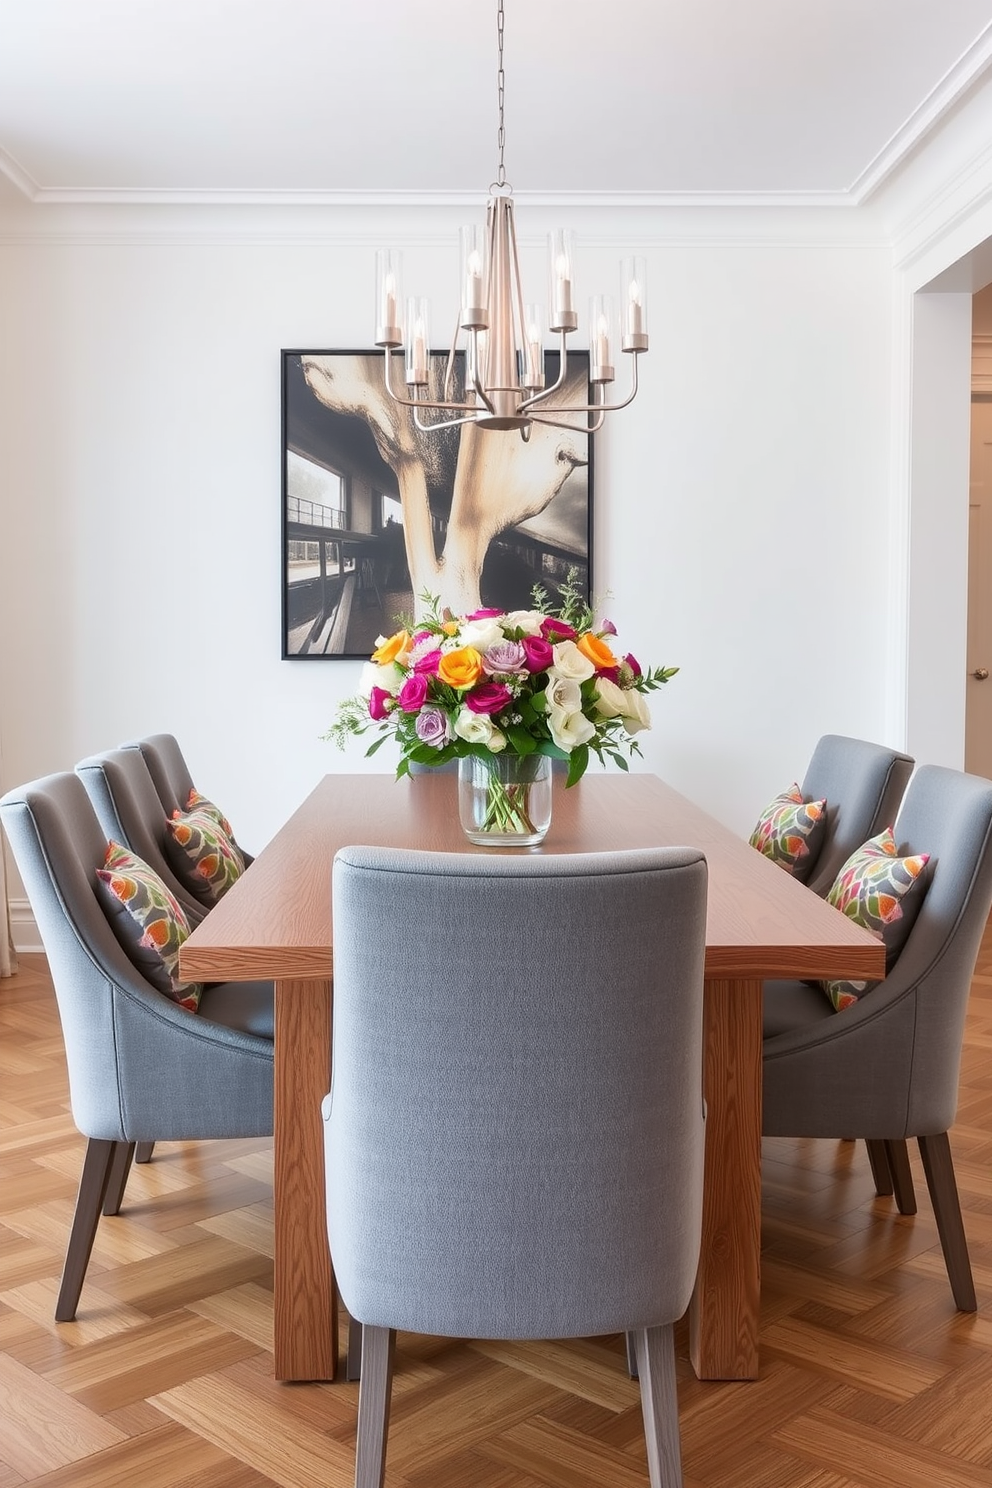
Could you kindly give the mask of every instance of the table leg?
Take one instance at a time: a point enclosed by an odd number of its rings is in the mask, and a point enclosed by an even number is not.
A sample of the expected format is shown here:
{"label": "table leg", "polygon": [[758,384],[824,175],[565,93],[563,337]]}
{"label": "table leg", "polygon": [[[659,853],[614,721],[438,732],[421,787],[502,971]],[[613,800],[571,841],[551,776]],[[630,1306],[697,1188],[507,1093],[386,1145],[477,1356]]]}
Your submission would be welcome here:
{"label": "table leg", "polygon": [[337,1297],[327,1240],[321,1102],[329,1089],[331,1034],[331,983],[326,980],[278,980],[275,989],[275,1052],[274,1171],[275,1245],[274,1286],[274,1373],[277,1380],[334,1380],[338,1348]]}
{"label": "table leg", "polygon": [[760,1286],[762,1002],[762,981],[706,980],[704,996],[704,1083],[707,1117],[702,1242],[699,1267],[690,1312],[690,1357],[697,1376],[703,1379],[749,1379],[757,1377]]}

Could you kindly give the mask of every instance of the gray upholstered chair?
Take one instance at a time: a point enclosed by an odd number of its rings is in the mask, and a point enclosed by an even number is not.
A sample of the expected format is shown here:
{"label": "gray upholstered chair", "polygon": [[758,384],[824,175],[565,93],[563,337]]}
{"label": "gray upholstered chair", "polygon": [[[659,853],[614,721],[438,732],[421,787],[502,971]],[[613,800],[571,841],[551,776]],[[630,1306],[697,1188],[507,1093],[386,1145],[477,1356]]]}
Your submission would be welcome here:
{"label": "gray upholstered chair", "polygon": [[976,1300],[948,1138],[956,1113],[960,1057],[971,978],[992,902],[992,781],[937,766],[920,766],[910,784],[894,828],[900,851],[929,852],[931,880],[918,915],[893,969],[883,982],[838,1014],[821,991],[802,982],[765,983],[763,1130],[767,1136],[867,1138],[879,1193],[895,1192],[901,1212],[916,1212],[905,1139],[917,1137],[955,1302],[961,1311],[975,1311]]}
{"label": "gray upholstered chair", "polygon": [[[186,811],[190,792],[196,788],[186,760],[175,736],[167,733],[156,733],[143,738],[126,741],[119,746],[121,750],[135,750],[141,753],[167,816],[171,817],[175,810]],[[239,841],[238,846],[246,866],[253,861],[253,856],[247,853]]]}
{"label": "gray upholstered chair", "polygon": [[167,850],[167,815],[142,752],[135,748],[121,748],[85,758],[76,765],[76,772],[82,780],[105,835],[127,846],[159,874],[180,903],[192,925],[200,923],[207,913],[207,906],[189,891],[175,874]]}
{"label": "gray upholstered chair", "polygon": [[74,1318],[100,1215],[119,1211],[136,1143],[271,1135],[273,1127],[272,983],[218,984],[205,988],[198,1013],[186,1011],[157,990],[137,971],[118,940],[97,898],[95,872],[104,862],[107,839],[78,775],[66,773],[48,776],[11,791],[0,800],[0,814],[44,944],[57,998],[65,1046],[73,1120],[88,1142],[55,1315],[58,1322]]}
{"label": "gray upholstered chair", "polygon": [[827,799],[825,836],[806,884],[821,897],[826,896],[845,861],[862,844],[894,822],[916,761],[910,756],[889,747],[854,738],[830,734],[822,737],[815,748],[800,788],[805,799]]}
{"label": "gray upholstered chair", "polygon": [[328,1232],[341,1298],[364,1332],[355,1484],[375,1488],[382,1484],[395,1329],[457,1337],[532,1338],[632,1333],[641,1389],[652,1485],[682,1484],[672,1325],[690,1301],[700,1241],[704,1123],[701,1084],[701,1022],[707,873],[703,854],[691,848],[555,857],[467,855],[352,846],[338,853],[333,870],[335,1017],[331,1092],[324,1102]]}

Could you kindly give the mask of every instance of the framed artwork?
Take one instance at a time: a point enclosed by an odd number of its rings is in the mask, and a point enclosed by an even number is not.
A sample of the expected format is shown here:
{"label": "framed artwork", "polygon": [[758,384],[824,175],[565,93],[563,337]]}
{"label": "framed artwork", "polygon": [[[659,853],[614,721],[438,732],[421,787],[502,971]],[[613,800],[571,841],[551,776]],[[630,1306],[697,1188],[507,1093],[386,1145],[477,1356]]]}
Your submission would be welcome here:
{"label": "framed artwork", "polygon": [[[484,606],[509,610],[530,608],[533,585],[540,583],[552,599],[561,580],[574,568],[588,597],[590,590],[592,511],[592,437],[588,432],[533,424],[527,442],[518,430],[498,431],[467,425],[428,433],[416,429],[410,411],[394,403],[384,389],[382,351],[282,351],[283,505],[282,657],[288,659],[368,658],[380,635],[393,633],[399,621],[417,616],[428,594],[458,615]],[[577,406],[589,401],[589,353],[569,353],[565,397]],[[440,385],[448,356],[431,355],[431,376]],[[403,380],[401,356],[393,363],[395,384]],[[556,358],[549,357],[548,378],[557,378]],[[460,396],[460,367],[456,367],[456,392]]]}

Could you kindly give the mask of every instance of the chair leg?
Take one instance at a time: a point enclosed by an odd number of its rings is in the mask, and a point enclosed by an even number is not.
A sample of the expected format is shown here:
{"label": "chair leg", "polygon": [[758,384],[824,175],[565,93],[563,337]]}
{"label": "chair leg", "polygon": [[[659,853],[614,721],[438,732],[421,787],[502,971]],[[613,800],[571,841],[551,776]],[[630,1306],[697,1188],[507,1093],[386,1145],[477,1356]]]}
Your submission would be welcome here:
{"label": "chair leg", "polygon": [[625,1336],[626,1344],[627,1364],[629,1377],[634,1380],[638,1379],[638,1368],[635,1339],[633,1333],[628,1331]]}
{"label": "chair leg", "polygon": [[135,1144],[121,1142],[116,1144],[116,1149],[112,1162],[105,1195],[102,1212],[106,1216],[113,1216],[119,1213],[123,1198],[135,1151]]}
{"label": "chair leg", "polygon": [[361,1380],[363,1325],[355,1319],[349,1316],[347,1357],[346,1362],[346,1379],[350,1382]]}
{"label": "chair leg", "polygon": [[977,1311],[977,1302],[948,1136],[946,1132],[917,1138],[927,1183],[936,1219],[940,1241],[956,1306],[962,1312]]}
{"label": "chair leg", "polygon": [[878,1139],[866,1139],[866,1146],[877,1196],[891,1196],[893,1192],[893,1186],[886,1156],[885,1143]]}
{"label": "chair leg", "polygon": [[59,1322],[71,1321],[75,1315],[109,1181],[118,1143],[113,1141],[88,1139],[60,1287],[55,1310],[55,1320]]}
{"label": "chair leg", "polygon": [[907,1141],[902,1140],[886,1140],[884,1144],[887,1161],[891,1175],[898,1212],[903,1215],[912,1215],[917,1213],[915,1191],[909,1159]]}
{"label": "chair leg", "polygon": [[359,1397],[355,1488],[383,1488],[396,1330],[373,1326],[363,1326],[363,1363]]}
{"label": "chair leg", "polygon": [[633,1335],[637,1358],[651,1488],[683,1488],[673,1326],[669,1325],[636,1330]]}
{"label": "chair leg", "polygon": [[144,1142],[142,1143],[137,1143],[135,1149],[134,1161],[140,1164],[146,1163],[150,1161],[154,1150],[155,1142]]}

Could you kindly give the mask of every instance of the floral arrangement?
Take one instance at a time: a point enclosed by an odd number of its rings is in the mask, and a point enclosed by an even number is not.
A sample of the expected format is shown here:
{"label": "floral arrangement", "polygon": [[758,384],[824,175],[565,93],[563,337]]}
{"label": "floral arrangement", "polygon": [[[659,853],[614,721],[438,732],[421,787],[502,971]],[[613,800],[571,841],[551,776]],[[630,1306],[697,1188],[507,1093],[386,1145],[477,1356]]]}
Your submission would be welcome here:
{"label": "floral arrangement", "polygon": [[550,609],[546,592],[537,585],[532,592],[533,609],[509,612],[486,608],[456,618],[432,595],[424,595],[425,617],[381,639],[364,670],[358,694],[340,703],[335,721],[324,737],[343,747],[348,737],[376,727],[381,735],[366,752],[372,755],[392,736],[402,750],[396,776],[407,774],[411,763],[436,766],[466,755],[487,758],[507,752],[520,756],[543,755],[568,761],[567,786],[575,783],[586,770],[591,753],[628,769],[621,748],[631,755],[641,753],[634,735],[651,726],[645,694],[668,682],[679,668],[642,669],[631,653],[618,657],[611,644],[617,628],[607,619],[595,626],[592,611],[582,598],[574,569],[561,587],[559,608]]}

